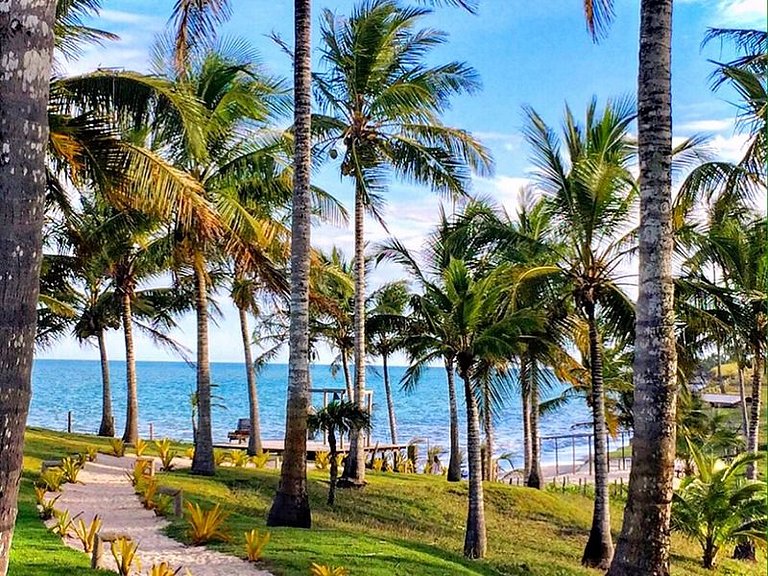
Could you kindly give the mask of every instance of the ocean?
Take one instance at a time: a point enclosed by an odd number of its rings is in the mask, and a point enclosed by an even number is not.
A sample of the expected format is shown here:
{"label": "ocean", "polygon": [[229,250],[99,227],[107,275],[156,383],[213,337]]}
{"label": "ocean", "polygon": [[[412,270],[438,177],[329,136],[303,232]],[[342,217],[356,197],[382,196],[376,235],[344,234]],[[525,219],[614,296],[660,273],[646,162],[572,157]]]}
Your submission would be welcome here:
{"label": "ocean", "polygon": [[[92,360],[58,360],[38,359],[34,364],[29,425],[66,431],[68,411],[72,412],[73,432],[96,433],[101,415],[101,381],[100,362]],[[137,362],[140,430],[142,437],[149,437],[149,424],[153,425],[155,437],[188,440],[192,438],[190,397],[195,387],[195,369],[182,362]],[[418,439],[447,448],[449,441],[448,395],[444,369],[431,367],[425,371],[416,390],[408,394],[398,384],[406,368],[390,367],[400,443]],[[244,365],[237,363],[211,363],[212,379],[214,386],[213,433],[215,442],[226,441],[228,432],[236,427],[237,419],[248,417],[248,401]],[[265,440],[283,438],[288,367],[283,364],[270,364],[257,375],[262,435]],[[495,423],[496,455],[510,454],[516,467],[522,466],[522,423],[520,398],[516,395],[509,399]],[[565,435],[588,432],[583,424],[592,421],[585,401],[577,399],[557,411],[541,416],[541,436]],[[389,443],[389,428],[381,368],[369,366],[367,370],[367,388],[373,391],[373,442]],[[116,432],[121,434],[125,424],[125,362],[111,361],[110,366]],[[344,388],[342,373],[332,376],[329,366],[313,365],[311,375],[314,388]],[[574,441],[560,440],[560,458],[570,460],[573,452],[580,458],[588,453],[587,438],[579,438]],[[542,462],[554,462],[554,442],[545,440],[542,444]],[[465,434],[463,389],[457,377],[457,384],[462,438]],[[312,397],[315,405],[322,406],[322,393]],[[559,394],[554,389],[548,396]]]}

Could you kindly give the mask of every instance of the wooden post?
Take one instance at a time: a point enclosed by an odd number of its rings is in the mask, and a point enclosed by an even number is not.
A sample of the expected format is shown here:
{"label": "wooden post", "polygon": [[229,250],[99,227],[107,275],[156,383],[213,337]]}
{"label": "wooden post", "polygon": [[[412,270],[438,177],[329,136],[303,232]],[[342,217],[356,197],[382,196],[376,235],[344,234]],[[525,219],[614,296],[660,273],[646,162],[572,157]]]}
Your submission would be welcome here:
{"label": "wooden post", "polygon": [[91,564],[91,569],[95,570],[100,568],[101,564],[101,560],[103,555],[103,542],[99,534],[95,535],[92,553]]}
{"label": "wooden post", "polygon": [[575,456],[575,436],[572,436],[572,473],[574,474],[576,473]]}
{"label": "wooden post", "polygon": [[152,441],[154,440],[154,427],[152,422],[150,422],[149,425],[149,440]]}
{"label": "wooden post", "polygon": [[558,437],[555,437],[555,450],[556,470],[556,476],[559,475],[559,465],[558,444]]}
{"label": "wooden post", "polygon": [[67,414],[67,432],[71,434],[72,432],[72,412],[70,409]]}

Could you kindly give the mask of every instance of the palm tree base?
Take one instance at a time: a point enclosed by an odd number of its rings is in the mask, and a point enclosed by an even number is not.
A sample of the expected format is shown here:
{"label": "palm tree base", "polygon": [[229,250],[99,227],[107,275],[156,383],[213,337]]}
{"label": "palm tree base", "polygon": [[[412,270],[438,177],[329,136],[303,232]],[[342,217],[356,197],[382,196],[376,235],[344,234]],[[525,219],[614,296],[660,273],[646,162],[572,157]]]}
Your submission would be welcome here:
{"label": "palm tree base", "polygon": [[366,481],[362,481],[352,478],[343,477],[338,480],[337,485],[338,488],[361,489],[367,485]]}
{"label": "palm tree base", "polygon": [[591,533],[582,558],[582,565],[604,571],[609,569],[613,555],[613,549],[612,545],[602,540],[602,538],[595,538],[593,533]]}
{"label": "palm tree base", "polygon": [[299,496],[294,496],[278,491],[269,513],[267,520],[267,526],[274,527],[278,527],[311,528],[311,514],[307,492]]}
{"label": "palm tree base", "polygon": [[756,552],[754,542],[747,540],[737,544],[734,550],[733,559],[744,561],[756,562]]}

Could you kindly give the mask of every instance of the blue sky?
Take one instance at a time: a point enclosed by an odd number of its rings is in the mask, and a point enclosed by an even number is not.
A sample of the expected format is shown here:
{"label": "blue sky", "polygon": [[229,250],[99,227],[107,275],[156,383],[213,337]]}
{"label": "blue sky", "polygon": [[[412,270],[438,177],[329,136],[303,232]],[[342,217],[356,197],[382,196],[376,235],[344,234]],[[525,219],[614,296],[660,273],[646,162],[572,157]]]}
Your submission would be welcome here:
{"label": "blue sky", "polygon": [[[566,101],[578,115],[594,94],[600,99],[632,96],[636,90],[639,0],[616,0],[616,17],[606,40],[594,45],[585,29],[580,0],[481,0],[477,17],[449,7],[436,10],[424,23],[450,33],[450,41],[433,52],[434,63],[462,59],[476,68],[484,85],[481,93],[456,99],[445,122],[471,131],[492,150],[496,163],[495,177],[475,180],[475,193],[492,196],[509,208],[514,207],[519,187],[525,183],[529,165],[522,130],[522,105],[532,105],[551,125],[558,125]],[[737,159],[745,138],[734,131],[734,109],[727,92],[712,94],[707,80],[714,66],[707,59],[728,59],[715,43],[701,50],[701,41],[708,27],[766,27],[766,0],[676,0],[673,43],[673,115],[676,138],[703,132],[710,135],[713,152],[728,160]],[[99,47],[88,47],[78,61],[63,65],[68,73],[79,73],[103,66],[147,71],[148,55],[155,35],[164,31],[173,4],[172,0],[105,0],[102,15],[93,24],[118,34],[121,40]],[[274,73],[290,76],[290,62],[266,35],[274,32],[292,42],[293,1],[285,0],[232,0],[233,18],[221,30],[220,35],[248,39],[261,53],[264,66]],[[436,216],[439,202],[429,191],[393,183],[389,194],[388,217],[390,232],[417,250]],[[237,316],[221,297],[225,317],[211,331],[211,356],[214,361],[241,361]],[[313,240],[323,249],[335,244],[351,253],[352,231],[325,227],[316,231]],[[40,356],[64,358],[98,358],[97,351],[66,339]],[[318,182],[351,208],[352,191],[329,167],[318,176]],[[178,339],[193,350],[196,326],[192,317],[182,319]],[[349,13],[353,1],[314,1],[315,17],[326,7],[340,14]],[[168,359],[167,354],[141,339],[137,347],[139,360]],[[108,339],[112,359],[124,358],[121,335],[113,332]],[[371,282],[375,285],[399,273],[395,268],[383,268],[374,273]],[[372,242],[386,237],[385,232],[369,219],[367,237]]]}

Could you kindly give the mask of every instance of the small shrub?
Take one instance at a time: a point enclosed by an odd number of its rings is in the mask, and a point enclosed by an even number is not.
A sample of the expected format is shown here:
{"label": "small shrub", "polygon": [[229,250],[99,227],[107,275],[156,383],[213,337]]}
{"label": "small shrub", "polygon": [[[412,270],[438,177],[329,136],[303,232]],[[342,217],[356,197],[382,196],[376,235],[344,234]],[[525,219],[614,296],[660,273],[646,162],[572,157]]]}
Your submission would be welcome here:
{"label": "small shrub", "polygon": [[188,525],[188,534],[193,544],[196,545],[204,544],[213,541],[228,541],[229,537],[224,528],[224,523],[228,515],[222,510],[219,504],[208,510],[202,510],[197,503],[187,502],[186,504],[189,514],[187,519]]}
{"label": "small shrub", "polygon": [[142,492],[147,478],[145,472],[146,468],[144,462],[135,461],[133,471],[126,471],[125,474],[137,492]]}
{"label": "small shrub", "polygon": [[255,455],[250,457],[250,462],[253,463],[254,467],[258,469],[261,469],[265,467],[271,456],[269,452],[265,451],[260,454]]}
{"label": "small shrub", "polygon": [[125,444],[123,440],[118,438],[111,438],[110,441],[110,445],[112,449],[112,455],[119,457],[123,457],[125,454]]}
{"label": "small shrub", "polygon": [[86,453],[80,453],[76,455],[76,461],[80,469],[81,468],[82,469],[88,461],[88,457]]}
{"label": "small shrub", "polygon": [[48,500],[44,499],[37,504],[37,508],[39,517],[43,520],[47,520],[51,519],[54,515],[55,511],[55,505],[57,501],[62,495],[58,495],[53,498]]}
{"label": "small shrub", "polygon": [[138,438],[134,445],[134,449],[136,457],[142,457],[148,446],[148,443],[142,439]]}
{"label": "small shrub", "polygon": [[101,528],[102,522],[98,515],[96,515],[87,527],[83,519],[79,519],[77,523],[73,525],[75,534],[83,546],[84,552],[90,553],[93,549],[95,538]]}
{"label": "small shrub", "polygon": [[214,457],[214,462],[217,467],[223,464],[228,461],[229,457],[227,453],[222,450],[218,449],[214,449],[213,453]]}
{"label": "small shrub", "polygon": [[78,475],[82,468],[78,461],[70,457],[67,457],[61,460],[61,467],[64,482],[69,483],[76,483]]}
{"label": "small shrub", "polygon": [[35,486],[35,495],[36,503],[37,505],[41,505],[45,500],[46,491],[45,487],[39,486]]}
{"label": "small shrub", "polygon": [[264,549],[270,541],[270,532],[266,531],[260,533],[257,529],[253,529],[249,532],[245,532],[246,551],[248,560],[252,562],[255,562],[261,559]]}
{"label": "small shrub", "polygon": [[[177,576],[180,572],[182,568],[173,569],[169,563],[163,561],[159,564],[155,564],[151,566],[147,573],[147,576]],[[186,574],[189,574],[188,570]]]}
{"label": "small shrub", "polygon": [[153,510],[157,507],[158,489],[159,487],[156,478],[149,478],[144,481],[140,499],[144,507],[148,510]]}
{"label": "small shrub", "polygon": [[330,463],[330,456],[329,452],[325,451],[318,451],[315,455],[315,468],[318,470],[325,470],[329,467]]}
{"label": "small shrub", "polygon": [[140,562],[136,555],[139,546],[126,538],[121,538],[111,543],[111,552],[117,566],[119,576],[130,576],[135,563],[138,570],[141,570]]}
{"label": "small shrub", "polygon": [[49,492],[56,492],[60,491],[61,486],[64,482],[64,473],[61,469],[50,468],[41,473],[37,482],[37,485],[43,487]]}
{"label": "small shrub", "polygon": [[382,470],[384,464],[384,460],[382,458],[378,457],[373,459],[372,463],[372,467],[374,471],[379,472]]}
{"label": "small shrub", "polygon": [[310,568],[310,572],[311,576],[349,576],[349,571],[345,568],[340,566],[336,567],[332,567],[325,565],[319,565],[313,562]]}
{"label": "small shrub", "polygon": [[172,461],[177,456],[177,452],[171,449],[171,443],[170,439],[166,438],[161,441],[155,441],[154,443],[160,457],[163,471],[170,471],[173,467]]}
{"label": "small shrub", "polygon": [[185,457],[191,460],[192,459],[194,458],[194,454],[195,452],[194,447],[190,447],[186,449],[185,453]]}
{"label": "small shrub", "polygon": [[60,511],[54,510],[53,514],[57,521],[49,528],[51,532],[63,538],[68,536],[73,527],[74,520],[79,516],[79,514],[72,518],[68,510]]}
{"label": "small shrub", "polygon": [[98,450],[96,447],[90,446],[86,448],[86,452],[85,453],[89,462],[93,462],[97,459]]}
{"label": "small shrub", "polygon": [[346,458],[346,454],[337,454],[336,457],[337,465],[340,469],[342,467]]}
{"label": "small shrub", "polygon": [[170,513],[174,503],[173,497],[167,494],[159,494],[155,500],[153,509],[154,513],[158,516],[168,516]]}
{"label": "small shrub", "polygon": [[249,460],[247,453],[242,450],[234,449],[230,451],[229,458],[230,462],[236,467],[241,468],[245,467]]}

